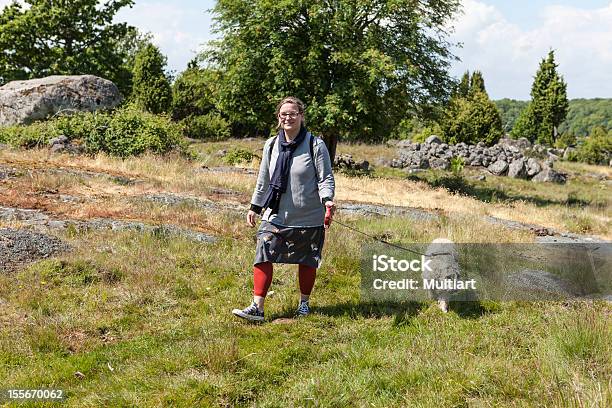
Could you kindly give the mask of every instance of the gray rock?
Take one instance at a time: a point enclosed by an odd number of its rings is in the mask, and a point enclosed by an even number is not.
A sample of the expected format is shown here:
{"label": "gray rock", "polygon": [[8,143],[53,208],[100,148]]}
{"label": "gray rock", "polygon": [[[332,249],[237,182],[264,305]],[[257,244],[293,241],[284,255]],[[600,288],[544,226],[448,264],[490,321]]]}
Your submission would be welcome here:
{"label": "gray rock", "polygon": [[[396,141],[395,146],[397,146],[399,148],[409,148],[413,146],[413,144],[411,140],[402,140],[400,141]],[[389,141],[386,143],[389,144]]]}
{"label": "gray rock", "polygon": [[442,158],[430,158],[429,161],[429,167],[433,169],[438,169],[447,170],[450,168],[450,164],[449,160]]}
{"label": "gray rock", "polygon": [[508,164],[506,161],[502,160],[498,160],[492,164],[488,167],[489,172],[490,172],[495,175],[500,176],[505,175],[508,169]]}
{"label": "gray rock", "polygon": [[430,135],[425,141],[426,144],[441,144],[442,142],[442,140],[436,135]]}
{"label": "gray rock", "polygon": [[526,165],[527,167],[527,175],[528,177],[532,177],[540,172],[542,168],[541,167],[537,160],[533,158],[529,158]]}
{"label": "gray rock", "polygon": [[68,142],[68,138],[66,136],[62,135],[62,136],[57,137],[49,140],[49,141],[48,145],[51,147],[57,144],[65,144]]}
{"label": "gray rock", "polygon": [[29,124],[37,120],[45,119],[60,112],[72,113],[78,111],[95,111],[99,109],[106,109],[115,107],[121,102],[122,98],[117,87],[111,81],[91,75],[81,75],[79,76],[51,76],[43,78],[23,81],[13,81],[8,83],[0,88],[0,126],[4,126],[24,124]]}
{"label": "gray rock", "polygon": [[560,184],[564,184],[567,179],[567,175],[563,173],[558,172],[551,168],[545,166],[542,171],[535,175],[532,179],[532,181],[539,182],[552,182]]}
{"label": "gray rock", "polygon": [[381,166],[387,167],[391,166],[392,162],[390,160],[383,158],[378,158],[376,162],[376,165]]}
{"label": "gray rock", "polygon": [[508,172],[508,176],[512,178],[526,178],[527,174],[526,161],[523,159],[515,159],[509,166]]}
{"label": "gray rock", "polygon": [[55,143],[57,144],[53,144],[50,149],[51,153],[61,153],[66,151],[67,150],[67,146],[65,144],[61,143]]}

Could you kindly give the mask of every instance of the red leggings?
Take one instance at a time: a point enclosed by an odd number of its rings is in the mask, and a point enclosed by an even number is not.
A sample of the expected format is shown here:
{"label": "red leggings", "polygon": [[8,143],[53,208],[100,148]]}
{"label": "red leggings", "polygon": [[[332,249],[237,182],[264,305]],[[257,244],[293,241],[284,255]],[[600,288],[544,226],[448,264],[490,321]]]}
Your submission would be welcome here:
{"label": "red leggings", "polygon": [[[265,297],[272,282],[273,270],[273,264],[269,262],[255,264],[253,269],[254,281],[254,295],[257,296]],[[300,292],[305,295],[310,295],[313,288],[316,276],[316,268],[310,266],[299,264],[299,280]]]}

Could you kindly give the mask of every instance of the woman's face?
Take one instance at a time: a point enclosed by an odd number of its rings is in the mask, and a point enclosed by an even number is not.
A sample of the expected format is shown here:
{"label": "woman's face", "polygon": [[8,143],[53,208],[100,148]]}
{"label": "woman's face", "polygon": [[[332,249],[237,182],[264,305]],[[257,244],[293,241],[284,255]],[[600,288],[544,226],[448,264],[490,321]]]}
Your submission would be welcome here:
{"label": "woman's face", "polygon": [[299,113],[299,108],[297,105],[290,103],[286,103],[281,106],[278,117],[280,127],[287,131],[292,131],[299,130],[301,125],[302,118],[302,114]]}

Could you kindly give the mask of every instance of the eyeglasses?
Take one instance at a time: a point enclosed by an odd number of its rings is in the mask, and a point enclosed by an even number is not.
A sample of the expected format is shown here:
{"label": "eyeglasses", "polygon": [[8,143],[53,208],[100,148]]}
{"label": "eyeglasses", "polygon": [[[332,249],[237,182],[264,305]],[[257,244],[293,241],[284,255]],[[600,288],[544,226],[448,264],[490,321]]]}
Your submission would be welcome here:
{"label": "eyeglasses", "polygon": [[279,117],[283,118],[284,119],[289,118],[293,119],[297,117],[301,113],[297,112],[281,112],[283,113],[279,113]]}

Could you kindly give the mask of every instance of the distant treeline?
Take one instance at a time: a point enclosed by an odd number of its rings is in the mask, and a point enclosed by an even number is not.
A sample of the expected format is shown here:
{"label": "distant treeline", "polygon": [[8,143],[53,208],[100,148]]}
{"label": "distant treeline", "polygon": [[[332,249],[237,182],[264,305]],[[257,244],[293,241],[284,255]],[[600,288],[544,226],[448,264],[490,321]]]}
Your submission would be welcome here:
{"label": "distant treeline", "polygon": [[[583,137],[587,136],[594,126],[601,126],[607,130],[612,130],[612,99],[608,98],[596,98],[592,99],[574,99],[569,101],[569,110],[566,118],[559,128],[560,133],[564,133],[568,132],[574,136]],[[521,111],[527,106],[528,102],[510,99],[505,98],[494,102],[500,111],[504,132],[509,132],[512,128]]]}

